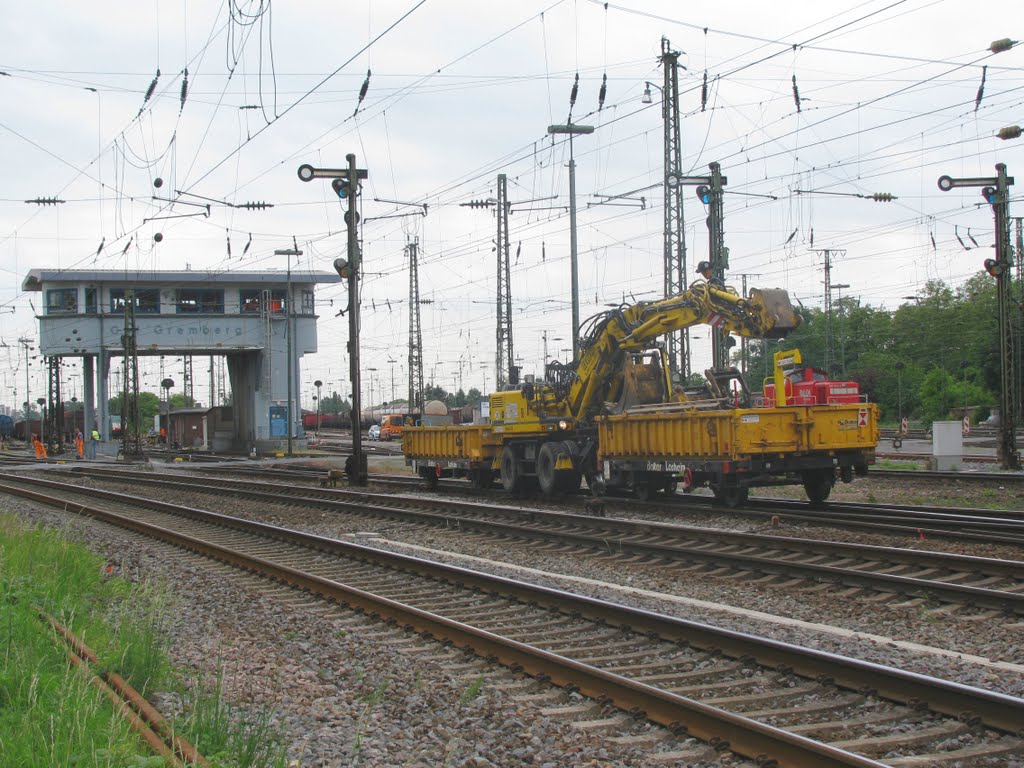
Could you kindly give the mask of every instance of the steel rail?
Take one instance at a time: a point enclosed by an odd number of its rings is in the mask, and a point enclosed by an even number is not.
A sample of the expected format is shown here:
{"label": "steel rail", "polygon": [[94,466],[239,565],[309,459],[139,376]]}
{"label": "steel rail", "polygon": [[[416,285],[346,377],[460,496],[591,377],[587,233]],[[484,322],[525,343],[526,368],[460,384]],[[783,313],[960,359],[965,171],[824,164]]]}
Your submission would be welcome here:
{"label": "steel rail", "polygon": [[[489,593],[500,593],[528,604],[534,603],[672,642],[720,651],[733,658],[749,657],[766,666],[793,672],[814,679],[829,679],[838,686],[856,691],[869,690],[881,697],[904,704],[924,703],[933,711],[955,717],[964,717],[968,713],[989,727],[1016,734],[1024,720],[1024,699],[864,661],[621,605],[598,599],[353,543],[214,513],[117,493],[104,492],[122,502],[163,511],[297,545],[328,554],[367,561],[391,569],[404,571]],[[0,483],[0,490],[75,512],[113,521],[128,528],[170,540],[187,542],[205,552],[219,551],[219,547],[180,533],[6,483]],[[343,594],[353,593],[360,608],[368,609],[376,603],[363,591],[331,582]],[[319,578],[302,575],[307,587],[312,588]],[[251,560],[232,551],[230,555],[240,564]],[[78,486],[63,486],[63,491],[75,493],[83,490]],[[464,624],[444,619],[439,626]],[[423,620],[443,619],[428,612]],[[414,608],[412,617],[425,613]]]}
{"label": "steel rail", "polygon": [[205,768],[208,762],[189,741],[178,735],[162,715],[118,673],[107,670],[96,672],[94,668],[100,663],[95,652],[65,626],[37,607],[36,612],[40,619],[48,624],[67,647],[69,661],[88,675],[94,686],[106,693],[117,710],[156,752],[177,767],[195,766]]}
{"label": "steel rail", "polygon": [[[844,517],[851,515],[863,515],[863,522],[872,522],[871,511],[883,513],[877,516],[894,529],[917,532],[919,518],[971,525],[1024,533],[1024,510],[997,510],[981,508],[950,508],[922,505],[915,506],[853,502],[827,502],[819,509],[812,508],[806,501],[757,497],[748,500],[747,506],[766,511],[783,511],[807,520],[845,522]],[[616,501],[648,504],[711,507],[733,514],[750,514],[750,509],[720,507],[711,496],[677,495],[664,497],[655,502],[643,502],[625,497],[607,497],[609,501]],[[400,476],[379,476],[371,479],[405,485],[423,485],[419,478]],[[445,489],[464,488],[469,491],[471,486],[461,481],[451,481]],[[900,514],[908,515],[905,526],[892,525]],[[938,534],[945,532],[936,528],[930,532]],[[272,470],[289,472],[293,470]],[[851,522],[859,521],[854,517]]]}
{"label": "steel rail", "polygon": [[[565,687],[573,687],[594,698],[607,697],[622,709],[643,712],[648,719],[763,762],[769,754],[778,765],[799,768],[885,768],[884,764],[643,683],[507,638],[366,591],[197,538],[108,511],[69,502],[22,488],[0,484],[0,490],[113,524],[281,582],[409,629],[466,648],[511,668]],[[308,539],[378,557],[390,553],[313,536]],[[418,559],[398,556],[394,560],[407,568]],[[449,581],[460,570],[441,566]],[[467,570],[458,580],[464,583],[468,574],[483,576]],[[273,528],[261,524],[242,527]],[[203,511],[189,509],[190,517]],[[289,537],[297,532],[280,530]]]}
{"label": "steel rail", "polygon": [[986,472],[964,471],[916,470],[882,469],[871,468],[869,477],[908,479],[933,480],[937,479],[976,482],[984,481],[997,482],[1019,483],[1024,482],[1024,473],[1018,472]]}
{"label": "steel rail", "polygon": [[[158,478],[138,473],[99,470],[90,476],[110,476],[144,484],[180,486],[185,483],[191,491],[223,494],[227,492],[279,503],[350,510],[393,518],[495,534],[568,543],[601,551],[627,551],[664,559],[723,563],[758,574],[801,575],[807,578],[915,596],[928,596],[952,602],[1024,614],[1024,593],[813,563],[752,554],[722,552],[705,548],[640,542],[629,538],[610,538],[608,530],[630,538],[642,534],[712,538],[742,546],[758,545],[778,549],[811,548],[820,553],[870,560],[874,558],[919,567],[939,565],[947,569],[970,569],[1017,579],[1024,575],[1024,563],[952,554],[902,550],[895,548],[738,533],[645,522],[586,517],[569,513],[515,509],[501,510],[513,516],[587,528],[599,527],[607,529],[594,534],[541,528],[377,504],[368,507],[364,501],[341,501],[322,497],[298,497],[275,490],[253,490],[254,481],[223,481],[234,485],[207,486],[183,479]],[[494,514],[495,508],[455,502],[442,502],[455,507],[478,507],[482,512]],[[371,494],[340,490],[345,496],[364,499]],[[100,489],[85,489],[86,494]]]}
{"label": "steel rail", "polygon": [[[729,515],[764,520],[766,513],[786,514],[786,520],[888,534],[895,533],[918,539],[922,534],[930,537],[999,544],[1024,545],[1024,521],[1018,522],[1017,512],[1012,511],[1009,520],[996,517],[976,530],[972,526],[978,516],[991,516],[996,510],[969,508],[929,508],[939,514],[960,514],[964,519],[946,518],[947,526],[933,518],[913,517],[921,508],[864,504],[849,502],[829,502],[816,509],[803,501],[783,499],[751,498],[744,507],[723,508],[711,497],[691,495],[676,495],[649,502],[623,497],[607,497],[608,501],[643,506],[669,507],[681,510],[707,509]],[[201,468],[214,472],[269,475],[311,480],[324,474],[282,469],[260,470],[249,468],[237,470],[220,467]],[[416,487],[422,489],[422,479],[405,476],[371,476],[371,483]],[[471,487],[466,481],[442,481],[439,490],[481,494],[480,490]],[[909,515],[904,520],[893,515],[902,513]],[[881,510],[873,515],[870,509]]]}
{"label": "steel rail", "polygon": [[[730,514],[737,514],[765,519],[764,512],[782,512],[797,519],[828,522],[838,520],[829,514],[834,509],[839,515],[838,522],[845,522],[850,514],[859,515],[869,522],[871,510],[877,510],[887,517],[892,513],[916,512],[934,519],[951,519],[955,522],[961,517],[967,522],[993,514],[994,510],[975,508],[952,508],[930,507],[924,508],[895,505],[863,504],[855,502],[829,505],[828,512],[809,512],[804,502],[784,499],[755,499],[750,502],[753,509],[732,508],[726,511]],[[627,503],[631,502],[645,506],[654,505],[662,509],[667,503],[682,507],[697,506],[719,510],[712,497],[678,496],[673,499],[669,497],[660,502],[642,502],[626,499],[615,499]],[[1024,536],[1024,511],[1010,510],[1010,518],[991,517],[988,521],[995,525],[1007,526],[1010,531],[1021,531]],[[143,480],[153,474],[75,466],[70,471],[91,474],[95,473],[113,475],[120,473],[130,478]],[[913,534],[915,538],[922,534],[941,534],[946,532],[915,522],[897,529]],[[313,479],[321,477],[323,473],[313,475],[286,470],[271,470],[276,478],[278,472],[283,472],[282,476],[300,479]],[[558,514],[549,510],[522,507],[512,508],[499,505],[498,509],[515,509],[543,514]],[[364,498],[368,492],[346,489],[338,489],[328,492],[334,494],[354,494]],[[444,504],[471,505],[475,502],[456,502],[445,499]],[[267,484],[260,481],[244,480],[225,480],[224,482],[242,482]],[[477,506],[488,509],[495,508],[493,504],[476,502]],[[895,525],[875,526],[865,523],[862,527],[883,527],[896,529]],[[419,496],[415,501],[429,503],[430,498]],[[469,486],[459,481],[454,481],[460,487],[468,490]],[[643,525],[656,527],[658,523],[644,521]],[[408,478],[409,484],[418,484],[418,479]],[[586,518],[607,520],[584,514]],[[266,478],[268,471],[257,473]]]}

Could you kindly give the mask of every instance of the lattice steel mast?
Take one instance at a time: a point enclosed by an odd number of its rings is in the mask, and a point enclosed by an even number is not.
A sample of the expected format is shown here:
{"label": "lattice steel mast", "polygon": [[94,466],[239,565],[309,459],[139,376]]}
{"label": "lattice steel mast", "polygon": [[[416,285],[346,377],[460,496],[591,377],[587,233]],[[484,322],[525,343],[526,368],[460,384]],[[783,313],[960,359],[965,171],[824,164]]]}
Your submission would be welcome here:
{"label": "lattice steel mast", "polygon": [[124,352],[124,358],[122,366],[122,405],[121,409],[122,455],[127,458],[141,455],[141,437],[142,429],[139,396],[139,381],[137,343],[137,327],[135,321],[135,295],[133,290],[129,289],[125,291],[124,321],[124,332],[122,336],[122,344]]}
{"label": "lattice steel mast", "polygon": [[1019,425],[1024,414],[1024,385],[1022,381],[1024,370],[1024,219],[1016,216],[1016,247],[1012,257],[1015,270],[1015,280],[1013,305],[1015,309],[1011,313],[1012,320],[1011,335],[1013,350],[1013,370],[1017,373],[1013,377],[1014,390],[1013,394],[1014,410],[1016,417],[1015,427]]}
{"label": "lattice steel mast", "polygon": [[62,359],[59,355],[46,357],[48,373],[48,402],[46,416],[45,437],[48,453],[63,453],[65,445],[65,431],[64,406],[61,394],[61,371]]}
{"label": "lattice steel mast", "polygon": [[185,407],[191,407],[194,403],[194,388],[193,365],[193,357],[189,354],[185,354],[183,360],[184,365],[183,376],[183,393],[185,397]]}
{"label": "lattice steel mast", "polygon": [[496,342],[496,391],[502,391],[508,387],[514,376],[514,356],[512,334],[510,271],[508,224],[509,205],[507,197],[507,178],[505,174],[499,174],[497,188],[497,315]]}
{"label": "lattice steel mast", "polygon": [[410,307],[409,318],[409,339],[408,360],[409,382],[408,405],[409,411],[417,410],[422,412],[424,386],[423,375],[423,349],[420,310],[420,300],[418,274],[418,237],[407,244],[406,249],[409,260],[409,303]]}
{"label": "lattice steel mast", "polygon": [[[668,39],[663,37],[661,41],[662,53],[659,58],[664,72],[662,96],[664,132],[664,297],[680,294],[686,287],[687,258],[684,234],[683,191],[680,181],[682,172],[679,107],[678,64],[679,51],[672,50]],[[691,369],[689,329],[668,335],[668,354],[672,373],[679,373],[685,380]]]}

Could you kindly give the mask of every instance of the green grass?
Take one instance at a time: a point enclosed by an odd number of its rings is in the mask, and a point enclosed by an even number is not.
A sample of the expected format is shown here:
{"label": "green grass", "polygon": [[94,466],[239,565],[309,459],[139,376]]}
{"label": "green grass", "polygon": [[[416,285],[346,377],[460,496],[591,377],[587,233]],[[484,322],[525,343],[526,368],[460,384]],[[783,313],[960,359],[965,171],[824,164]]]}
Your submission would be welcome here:
{"label": "green grass", "polygon": [[281,734],[272,728],[269,714],[245,712],[224,702],[220,678],[210,689],[200,684],[185,686],[167,661],[167,618],[172,610],[165,593],[157,587],[135,584],[115,576],[103,559],[47,528],[26,529],[14,516],[0,517],[0,766],[24,768],[71,766],[78,768],[164,765],[119,716],[115,716],[107,698],[69,665],[64,651],[50,627],[38,619],[37,606],[59,620],[96,652],[103,669],[120,673],[140,692],[189,690],[184,714],[174,722],[176,729],[210,756],[212,767],[273,768],[285,765]]}
{"label": "green grass", "polygon": [[484,684],[484,678],[482,674],[470,684],[460,697],[460,703],[466,703],[480,695]]}
{"label": "green grass", "polygon": [[0,521],[0,644],[0,755],[5,766],[103,766],[126,765],[147,754],[123,720],[113,718],[106,700],[80,675],[71,673],[67,660],[50,629],[39,621],[33,606],[40,606],[98,651],[108,651],[114,646],[113,633],[104,622],[91,619],[128,590],[113,581],[104,580],[100,561],[85,551],[77,551],[56,533],[39,529],[30,533],[17,528],[9,518]]}
{"label": "green grass", "polygon": [[175,723],[176,727],[189,734],[200,753],[215,766],[285,766],[285,752],[278,726],[274,725],[271,712],[262,709],[246,711],[228,702],[223,695],[224,678],[222,669],[211,686],[206,686],[201,678],[190,686],[184,702],[184,713]]}
{"label": "green grass", "polygon": [[905,470],[910,471],[924,469],[924,465],[920,462],[909,460],[898,461],[894,460],[877,460],[873,467],[877,469],[898,470]]}

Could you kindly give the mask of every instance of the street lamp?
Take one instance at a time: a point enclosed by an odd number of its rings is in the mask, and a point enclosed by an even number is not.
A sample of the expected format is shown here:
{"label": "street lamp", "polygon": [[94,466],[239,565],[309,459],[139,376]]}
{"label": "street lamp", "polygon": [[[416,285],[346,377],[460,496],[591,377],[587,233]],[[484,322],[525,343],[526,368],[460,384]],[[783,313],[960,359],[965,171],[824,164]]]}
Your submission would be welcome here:
{"label": "street lamp", "polygon": [[895,368],[897,373],[898,385],[898,415],[899,425],[898,429],[901,434],[903,431],[902,399],[901,376],[902,371],[905,367],[905,364],[901,361],[897,361],[895,364]]}
{"label": "street lamp", "polygon": [[321,419],[320,415],[321,411],[321,388],[323,383],[321,380],[317,380],[313,382],[317,390],[317,394],[316,399],[317,403],[316,418],[316,423],[317,441],[319,442],[320,423]]}
{"label": "street lamp", "polygon": [[[664,89],[663,87],[649,81],[645,81],[645,88],[640,102],[645,105],[651,105],[653,102],[651,88],[657,88],[664,96]],[[686,70],[686,67],[682,68]]]}
{"label": "street lamp", "polygon": [[29,386],[29,375],[30,371],[29,354],[33,349],[30,345],[34,340],[22,337],[17,340],[23,346],[25,355],[26,398],[25,405],[25,436],[27,445],[31,445],[31,430],[28,428],[31,420],[31,402]]}
{"label": "street lamp", "polygon": [[565,134],[569,136],[570,157],[569,168],[570,200],[570,246],[572,314],[572,331],[573,359],[577,357],[579,328],[579,300],[576,221],[575,180],[575,167],[573,145],[573,136],[579,134],[590,134],[594,132],[594,126],[574,124],[570,123],[563,125],[549,125],[547,130],[549,135]]}
{"label": "street lamp", "polygon": [[302,256],[303,251],[296,248],[287,249],[275,249],[274,254],[287,257],[287,282],[286,305],[287,371],[287,456],[292,457],[292,435],[294,430],[293,399],[293,318],[291,272],[291,256]]}
{"label": "street lamp", "polygon": [[374,400],[375,378],[374,374],[379,370],[375,367],[371,367],[366,369],[364,369],[371,373],[370,378],[370,406],[371,412],[374,408]]}

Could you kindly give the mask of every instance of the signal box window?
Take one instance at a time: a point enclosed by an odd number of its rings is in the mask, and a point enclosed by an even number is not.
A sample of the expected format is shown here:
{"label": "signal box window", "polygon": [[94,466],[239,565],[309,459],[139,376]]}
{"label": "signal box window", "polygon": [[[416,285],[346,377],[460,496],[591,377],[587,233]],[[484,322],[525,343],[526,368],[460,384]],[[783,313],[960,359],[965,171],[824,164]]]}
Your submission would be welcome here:
{"label": "signal box window", "polygon": [[[160,298],[158,289],[133,289],[135,312],[143,314],[158,314],[160,310]],[[123,314],[126,304],[126,289],[113,287],[110,291],[110,311],[114,314]]]}
{"label": "signal box window", "polygon": [[64,314],[77,313],[78,309],[77,292],[77,288],[66,288],[62,289],[51,289],[47,291],[47,299],[46,314]]}
{"label": "signal box window", "polygon": [[278,314],[286,312],[286,291],[282,290],[243,289],[239,290],[240,303],[240,313],[257,313],[261,311],[263,301],[267,300],[268,304],[267,309],[272,313]]}
{"label": "signal box window", "polygon": [[242,289],[239,291],[240,303],[240,312],[245,313],[258,313],[260,309],[262,291],[259,289]]}
{"label": "signal box window", "polygon": [[96,314],[98,311],[98,296],[97,289],[93,287],[87,287],[85,290],[85,312],[88,314]]}
{"label": "signal box window", "polygon": [[224,291],[220,289],[178,289],[176,299],[176,312],[182,313],[224,314]]}

